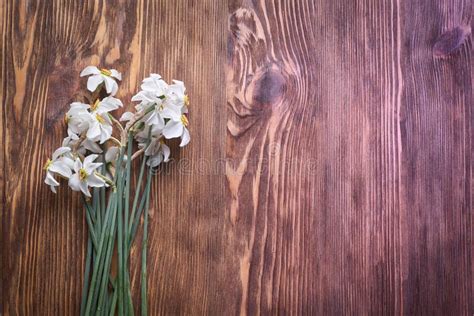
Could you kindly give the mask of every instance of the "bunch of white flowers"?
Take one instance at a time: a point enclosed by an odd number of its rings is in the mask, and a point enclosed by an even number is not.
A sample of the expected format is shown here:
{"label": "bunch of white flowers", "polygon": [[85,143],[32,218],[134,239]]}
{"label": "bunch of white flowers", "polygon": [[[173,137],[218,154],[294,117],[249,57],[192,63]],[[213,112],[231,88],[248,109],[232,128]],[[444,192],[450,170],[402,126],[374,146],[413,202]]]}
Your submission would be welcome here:
{"label": "bunch of white flowers", "polygon": [[[101,69],[88,65],[79,76],[88,76],[87,88],[91,93],[87,102],[73,102],[65,116],[67,127],[67,136],[47,161],[44,168],[46,172],[45,182],[55,193],[61,179],[66,179],[72,190],[82,192],[89,232],[89,238],[85,265],[83,295],[81,305],[81,315],[115,315],[118,308],[118,315],[132,315],[134,310],[131,295],[129,264],[132,244],[139,225],[143,222],[141,278],[141,315],[147,314],[146,284],[146,254],[148,213],[153,169],[170,159],[170,149],[165,141],[174,138],[180,138],[181,148],[189,143],[190,135],[187,127],[189,123],[187,116],[189,101],[183,82],[175,80],[169,85],[159,75],[154,74],[143,80],[140,91],[131,99],[137,103],[135,112],[125,112],[118,121],[112,112],[123,107],[123,103],[115,97],[118,89],[117,80],[121,80],[121,74],[115,69]],[[138,178],[135,182],[132,173],[132,161],[141,156],[142,160]],[[111,271],[113,250],[117,248],[117,273],[112,275]],[[148,172],[146,176],[144,170],[148,165]],[[142,213],[144,220],[140,220]]]}
{"label": "bunch of white flowers", "polygon": [[[127,122],[126,126],[122,126],[120,122],[114,118],[111,112],[123,107],[123,103],[115,97],[118,87],[116,80],[121,80],[121,74],[115,69],[99,69],[94,66],[88,66],[81,72],[80,76],[88,76],[87,89],[94,94],[90,104],[79,102],[73,102],[65,116],[68,136],[62,141],[62,146],[53,153],[51,161],[49,158],[45,166],[46,174],[45,182],[55,193],[61,177],[67,179],[72,190],[81,191],[90,198],[89,187],[99,187],[112,185],[112,180],[98,168],[105,163],[114,164],[119,152],[119,148],[125,146],[127,141],[127,132],[131,132],[138,143],[139,150],[131,157],[136,158],[142,153],[149,157],[146,164],[151,167],[157,167],[160,163],[169,161],[170,149],[165,143],[165,139],[181,138],[180,147],[187,145],[191,139],[187,127],[189,123],[187,116],[189,101],[183,82],[174,79],[172,84],[167,84],[160,75],[154,74],[144,79],[139,92],[131,99],[140,103],[135,106],[136,112],[124,112],[119,121]],[[105,88],[107,96],[100,98],[101,88]],[[114,125],[118,128],[119,138],[114,137]],[[106,155],[98,156],[104,151]],[[109,142],[116,145],[110,147]]]}
{"label": "bunch of white flowers", "polygon": [[[135,119],[145,127],[141,132],[134,135],[145,155],[152,157],[148,161],[148,165],[154,167],[158,165],[162,162],[168,161],[170,152],[169,147],[165,144],[164,139],[181,138],[180,148],[186,145],[190,142],[190,135],[187,127],[189,123],[186,115],[188,112],[189,99],[185,92],[186,89],[182,81],[173,80],[173,84],[169,85],[157,74],[150,74],[152,75],[144,80],[140,92],[135,95],[131,100],[140,102],[135,108],[138,115],[130,112],[125,112],[120,119],[120,121],[131,121]],[[148,137],[152,137],[149,145],[146,145]]]}

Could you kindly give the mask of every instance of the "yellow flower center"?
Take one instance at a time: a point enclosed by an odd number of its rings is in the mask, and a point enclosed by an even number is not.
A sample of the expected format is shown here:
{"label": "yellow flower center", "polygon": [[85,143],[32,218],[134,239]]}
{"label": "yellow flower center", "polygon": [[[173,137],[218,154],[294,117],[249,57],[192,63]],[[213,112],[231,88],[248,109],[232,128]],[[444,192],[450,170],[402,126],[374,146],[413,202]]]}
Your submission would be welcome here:
{"label": "yellow flower center", "polygon": [[184,95],[184,104],[187,106],[189,106],[190,102],[190,99],[188,95]]}
{"label": "yellow flower center", "polygon": [[64,121],[67,125],[69,122],[70,118],[66,113],[64,117]]}
{"label": "yellow flower center", "polygon": [[79,178],[82,182],[83,181],[87,178],[88,175],[85,169],[83,168],[82,167],[79,171]]}
{"label": "yellow flower center", "polygon": [[103,69],[100,69],[101,74],[107,76],[111,76],[112,74],[110,70],[102,68]]}
{"label": "yellow flower center", "polygon": [[185,114],[181,115],[181,122],[182,122],[184,126],[188,126],[189,122],[186,116],[184,115]]}
{"label": "yellow flower center", "polygon": [[99,99],[98,99],[94,102],[95,103],[91,105],[91,110],[94,111],[98,108],[100,103]]}
{"label": "yellow flower center", "polygon": [[43,168],[44,170],[48,170],[52,163],[52,160],[48,158]]}
{"label": "yellow flower center", "polygon": [[105,122],[105,119],[101,116],[98,114],[96,114],[96,118],[99,123],[102,124]]}
{"label": "yellow flower center", "polygon": [[162,138],[159,140],[160,144],[165,144],[165,142],[163,138]]}

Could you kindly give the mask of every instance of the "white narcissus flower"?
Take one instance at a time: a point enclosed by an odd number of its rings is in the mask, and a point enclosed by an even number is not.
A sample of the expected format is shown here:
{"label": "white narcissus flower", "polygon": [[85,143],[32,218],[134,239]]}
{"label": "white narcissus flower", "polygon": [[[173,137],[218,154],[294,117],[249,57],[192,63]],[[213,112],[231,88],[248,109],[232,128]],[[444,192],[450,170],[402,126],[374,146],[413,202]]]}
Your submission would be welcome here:
{"label": "white narcissus flower", "polygon": [[120,73],[114,69],[99,69],[94,66],[87,66],[80,74],[81,77],[86,76],[90,76],[88,79],[87,86],[88,90],[92,92],[96,90],[98,86],[104,82],[106,90],[108,94],[115,95],[118,89],[118,84],[113,78],[121,81],[122,78]]}
{"label": "white narcissus flower", "polygon": [[110,96],[101,100],[100,102],[96,103],[95,107],[91,108],[92,111],[97,111],[101,113],[108,112],[115,110],[123,106],[122,102],[118,99],[114,97]]}
{"label": "white narcissus flower", "polygon": [[87,150],[93,153],[102,153],[103,150],[101,148],[97,143],[92,141],[88,139],[84,139],[81,144],[78,150],[79,151],[84,155],[85,155],[86,150]]}
{"label": "white narcissus flower", "polygon": [[[141,120],[148,125],[157,125],[164,126],[164,119],[163,112],[165,108],[162,100],[165,99],[168,88],[168,84],[157,74],[151,74],[150,77],[145,78],[141,86],[142,90],[132,97],[132,101],[140,101],[140,104],[136,106],[137,113],[140,113],[145,111],[147,112]],[[123,119],[128,121],[130,116],[127,114]],[[151,110],[151,106],[155,106],[153,110]]]}
{"label": "white narcissus flower", "polygon": [[118,99],[112,97],[108,97],[100,101],[96,101],[91,108],[89,124],[89,128],[87,131],[86,137],[90,140],[94,141],[98,141],[102,144],[109,139],[112,135],[112,122],[109,116],[108,112],[116,109],[122,106],[122,102]]}
{"label": "white narcissus flower", "polygon": [[74,134],[78,135],[82,133],[88,129],[89,125],[90,118],[88,110],[90,107],[90,105],[78,102],[71,103],[69,111],[66,113],[65,120],[68,126],[68,135]]}
{"label": "white narcissus flower", "polygon": [[159,127],[161,130],[165,125],[165,119],[166,115],[165,114],[166,109],[163,105],[162,101],[160,99],[159,103],[155,103],[154,108],[151,112],[145,115],[142,119],[147,125],[155,125]]}
{"label": "white narcissus flower", "polygon": [[170,149],[164,142],[163,138],[159,138],[153,137],[149,145],[145,151],[145,155],[150,156],[149,161],[148,159],[147,164],[151,167],[156,167],[163,162],[168,162],[170,155]]}
{"label": "white narcissus flower", "polygon": [[[146,111],[146,113],[141,120],[150,126],[156,126],[162,131],[163,135],[166,139],[181,137],[181,141],[180,146],[182,147],[188,144],[190,140],[190,135],[188,129],[186,128],[189,123],[186,114],[188,111],[189,99],[186,93],[186,89],[182,81],[174,80],[172,85],[166,84],[159,75],[153,74],[149,77],[144,79],[141,86],[142,90],[132,98],[132,101],[140,101],[141,103],[136,106],[137,113],[142,113]],[[134,116],[130,113],[125,113],[120,120],[127,121]],[[149,106],[154,106],[153,110]]]}
{"label": "white narcissus flower", "polygon": [[182,111],[183,113],[187,113],[188,111],[187,106],[189,106],[189,98],[187,94],[185,93],[186,91],[186,87],[185,87],[183,82],[178,80],[173,80],[173,84],[168,86],[165,102],[179,107],[184,107]]}
{"label": "white narcissus flower", "polygon": [[81,144],[77,147],[77,153],[82,154],[80,155],[85,155],[87,150],[91,151],[93,153],[102,153],[102,149],[101,148],[97,143],[90,140],[86,138],[86,139],[81,140],[78,136],[74,134],[70,134],[69,136],[63,139],[62,144],[63,147],[68,147],[72,148],[77,145],[77,144],[80,140]]}
{"label": "white narcissus flower", "polygon": [[150,77],[145,78],[142,82],[141,88],[142,90],[132,97],[132,101],[139,101],[147,104],[154,103],[158,100],[163,99],[167,92],[168,88],[168,84],[162,79],[160,75],[156,74],[151,74]]}
{"label": "white narcissus flower", "polygon": [[91,197],[88,187],[101,187],[106,186],[106,181],[96,174],[96,169],[103,165],[100,163],[94,163],[94,161],[99,155],[93,154],[86,157],[83,162],[78,158],[76,158],[73,168],[74,172],[69,179],[69,185],[73,191],[82,191],[87,197]]}
{"label": "white narcissus flower", "polygon": [[79,136],[75,134],[75,133],[68,129],[67,134],[68,132],[68,136],[63,139],[62,144],[63,147],[69,147],[71,148],[76,145],[79,140]]}
{"label": "white narcissus flower", "polygon": [[112,135],[112,122],[107,114],[100,114],[96,113],[93,115],[91,115],[91,120],[89,129],[87,132],[86,137],[92,141],[98,141],[102,144],[109,139]]}
{"label": "white narcissus flower", "polygon": [[175,112],[175,111],[171,112],[170,110],[171,115],[169,115],[169,120],[164,127],[162,132],[164,137],[167,139],[178,138],[176,137],[181,137],[180,147],[183,147],[189,143],[190,139],[190,135],[187,126],[190,125],[186,115],[180,111]]}
{"label": "white narcissus flower", "polygon": [[[152,167],[156,167],[162,162],[168,162],[170,154],[170,148],[166,145],[164,141],[161,133],[161,129],[155,125],[150,126],[152,127],[147,127],[142,131],[136,135],[136,139],[138,143],[138,147],[142,149],[145,148],[144,154],[150,157],[146,164]],[[148,144],[148,135],[150,135],[151,138]]]}
{"label": "white narcissus flower", "polygon": [[173,80],[173,84],[168,86],[166,97],[164,101],[164,109],[162,113],[163,117],[168,120],[163,129],[163,136],[168,139],[181,137],[180,148],[188,144],[190,140],[190,135],[187,128],[189,122],[185,113],[188,113],[189,97],[185,94],[186,90],[183,81]]}
{"label": "white narcissus flower", "polygon": [[70,178],[72,173],[71,169],[73,168],[73,160],[66,155],[70,154],[71,149],[68,147],[59,147],[52,155],[52,159],[48,159],[44,167],[46,171],[45,183],[48,184],[53,192],[56,193],[55,187],[59,186],[59,182],[54,178],[54,174],[58,174],[65,178]]}

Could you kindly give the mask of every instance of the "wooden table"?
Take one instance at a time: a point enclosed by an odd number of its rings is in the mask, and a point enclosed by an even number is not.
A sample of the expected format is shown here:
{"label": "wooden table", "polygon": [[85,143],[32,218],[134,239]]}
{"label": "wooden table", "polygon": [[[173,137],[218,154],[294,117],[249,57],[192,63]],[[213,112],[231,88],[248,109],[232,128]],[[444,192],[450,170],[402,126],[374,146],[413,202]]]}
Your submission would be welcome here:
{"label": "wooden table", "polygon": [[[160,73],[166,80],[181,79],[186,83],[191,100],[190,130],[193,142],[181,152],[174,150],[174,159],[154,181],[149,248],[149,314],[233,315],[238,314],[309,314],[313,315],[380,314],[472,315],[474,311],[473,145],[474,139],[472,40],[470,34],[472,0],[411,0],[175,1],[49,1],[3,0],[1,7],[1,159],[1,315],[75,315],[79,309],[87,228],[79,195],[63,187],[55,196],[43,182],[45,160],[66,134],[63,117],[71,102],[82,94],[86,79],[79,79],[80,70],[90,64],[119,69],[124,74],[118,96],[131,108],[128,101],[148,73]],[[139,248],[132,250],[132,279],[138,307]]]}

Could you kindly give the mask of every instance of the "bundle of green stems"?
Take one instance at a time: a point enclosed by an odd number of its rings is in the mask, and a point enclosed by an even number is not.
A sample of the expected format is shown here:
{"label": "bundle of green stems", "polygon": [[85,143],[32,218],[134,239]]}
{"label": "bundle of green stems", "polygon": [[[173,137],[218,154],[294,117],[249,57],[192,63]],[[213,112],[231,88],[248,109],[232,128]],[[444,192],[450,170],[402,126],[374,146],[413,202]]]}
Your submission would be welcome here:
{"label": "bundle of green stems", "polygon": [[[140,166],[140,170],[136,184],[133,183],[132,174],[132,159],[124,159],[124,156],[132,157],[133,135],[129,132],[126,145],[121,147],[115,166],[115,172],[113,180],[113,188],[110,192],[106,192],[106,187],[94,188],[92,198],[88,201],[83,195],[83,201],[85,208],[88,227],[88,236],[81,306],[81,315],[116,315],[134,315],[134,310],[131,292],[130,267],[130,255],[141,219],[143,216],[143,235],[141,247],[141,267],[140,271],[141,297],[140,311],[142,315],[147,315],[147,277],[146,273],[147,263],[148,213],[153,172],[153,168],[147,166],[146,162],[148,157],[143,154]],[[115,274],[111,267],[116,264],[117,270]],[[103,165],[104,170],[107,165]],[[135,188],[134,193],[131,188]]]}

